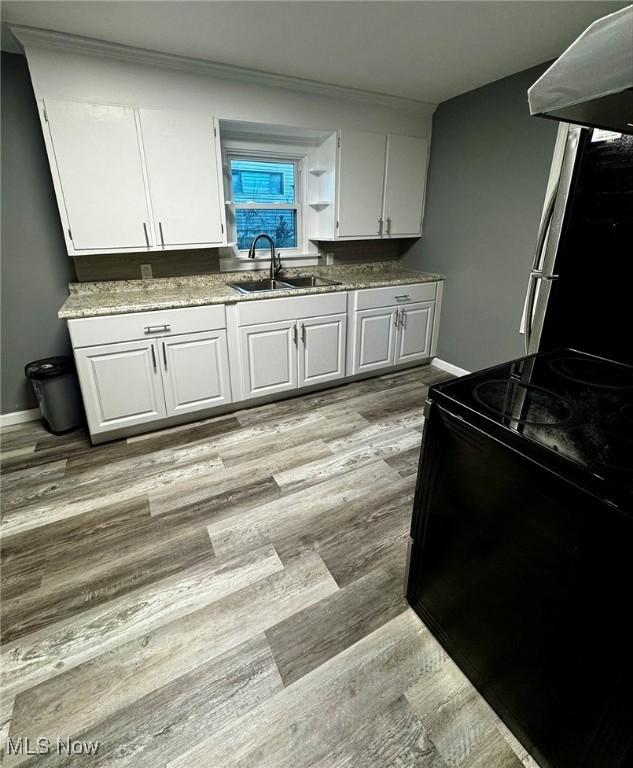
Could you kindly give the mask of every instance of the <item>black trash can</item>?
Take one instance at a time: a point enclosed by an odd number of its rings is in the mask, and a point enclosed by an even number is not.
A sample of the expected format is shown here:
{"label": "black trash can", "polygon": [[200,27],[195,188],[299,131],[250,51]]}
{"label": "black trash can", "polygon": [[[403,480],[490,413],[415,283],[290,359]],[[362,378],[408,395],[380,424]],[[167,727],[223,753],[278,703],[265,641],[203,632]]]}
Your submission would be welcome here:
{"label": "black trash can", "polygon": [[72,358],[65,356],[57,356],[30,362],[25,367],[25,374],[32,384],[45,427],[53,434],[60,435],[76,429],[81,426],[83,419],[83,411],[80,391]]}

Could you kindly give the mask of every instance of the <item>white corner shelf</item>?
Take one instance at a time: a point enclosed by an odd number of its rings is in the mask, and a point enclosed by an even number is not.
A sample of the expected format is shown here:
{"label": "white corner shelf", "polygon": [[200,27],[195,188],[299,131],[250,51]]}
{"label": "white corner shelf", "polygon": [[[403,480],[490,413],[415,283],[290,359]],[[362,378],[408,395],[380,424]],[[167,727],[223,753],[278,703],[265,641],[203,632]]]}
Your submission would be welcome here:
{"label": "white corner shelf", "polygon": [[331,201],[317,201],[313,202],[310,202],[307,204],[311,207],[321,209],[325,208],[331,205]]}
{"label": "white corner shelf", "polygon": [[320,176],[326,173],[328,169],[318,168],[311,168],[307,171],[311,174],[315,176]]}

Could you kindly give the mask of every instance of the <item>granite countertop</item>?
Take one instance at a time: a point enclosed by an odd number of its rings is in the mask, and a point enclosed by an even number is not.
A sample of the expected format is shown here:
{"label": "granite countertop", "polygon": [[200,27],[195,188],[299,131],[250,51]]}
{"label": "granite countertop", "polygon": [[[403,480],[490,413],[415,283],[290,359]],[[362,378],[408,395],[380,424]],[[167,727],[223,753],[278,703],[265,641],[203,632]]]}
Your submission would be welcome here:
{"label": "granite countertop", "polygon": [[408,270],[393,262],[375,262],[364,264],[304,267],[284,270],[279,278],[311,274],[337,281],[337,285],[244,294],[233,288],[228,284],[268,277],[268,270],[222,273],[185,277],[99,282],[71,283],[69,287],[70,295],[58,312],[58,317],[64,319],[83,318],[175,308],[221,304],[298,295],[305,295],[444,280],[444,275]]}

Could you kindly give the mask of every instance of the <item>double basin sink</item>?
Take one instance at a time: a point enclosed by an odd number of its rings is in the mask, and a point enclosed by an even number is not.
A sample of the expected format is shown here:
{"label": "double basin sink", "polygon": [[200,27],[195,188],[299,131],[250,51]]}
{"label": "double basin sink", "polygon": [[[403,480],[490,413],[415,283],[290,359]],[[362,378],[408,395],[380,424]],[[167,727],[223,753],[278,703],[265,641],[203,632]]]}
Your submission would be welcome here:
{"label": "double basin sink", "polygon": [[316,287],[338,285],[338,282],[313,275],[300,276],[284,278],[284,280],[272,279],[266,279],[251,281],[246,281],[231,283],[230,286],[241,293],[252,293],[274,291],[282,291],[297,288]]}

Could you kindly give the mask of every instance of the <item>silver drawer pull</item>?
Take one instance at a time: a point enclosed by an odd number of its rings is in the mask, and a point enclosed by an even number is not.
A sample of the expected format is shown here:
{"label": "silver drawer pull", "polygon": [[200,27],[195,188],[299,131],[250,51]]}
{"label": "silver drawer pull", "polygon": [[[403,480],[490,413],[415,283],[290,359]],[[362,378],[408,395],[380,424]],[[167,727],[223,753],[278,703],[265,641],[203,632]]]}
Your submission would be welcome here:
{"label": "silver drawer pull", "polygon": [[396,300],[401,301],[406,300],[410,300],[410,296],[409,294],[405,294],[403,295],[396,295],[395,298]]}
{"label": "silver drawer pull", "polygon": [[144,331],[145,334],[149,334],[165,332],[169,332],[172,327],[168,324],[162,324],[164,325],[145,326]]}

